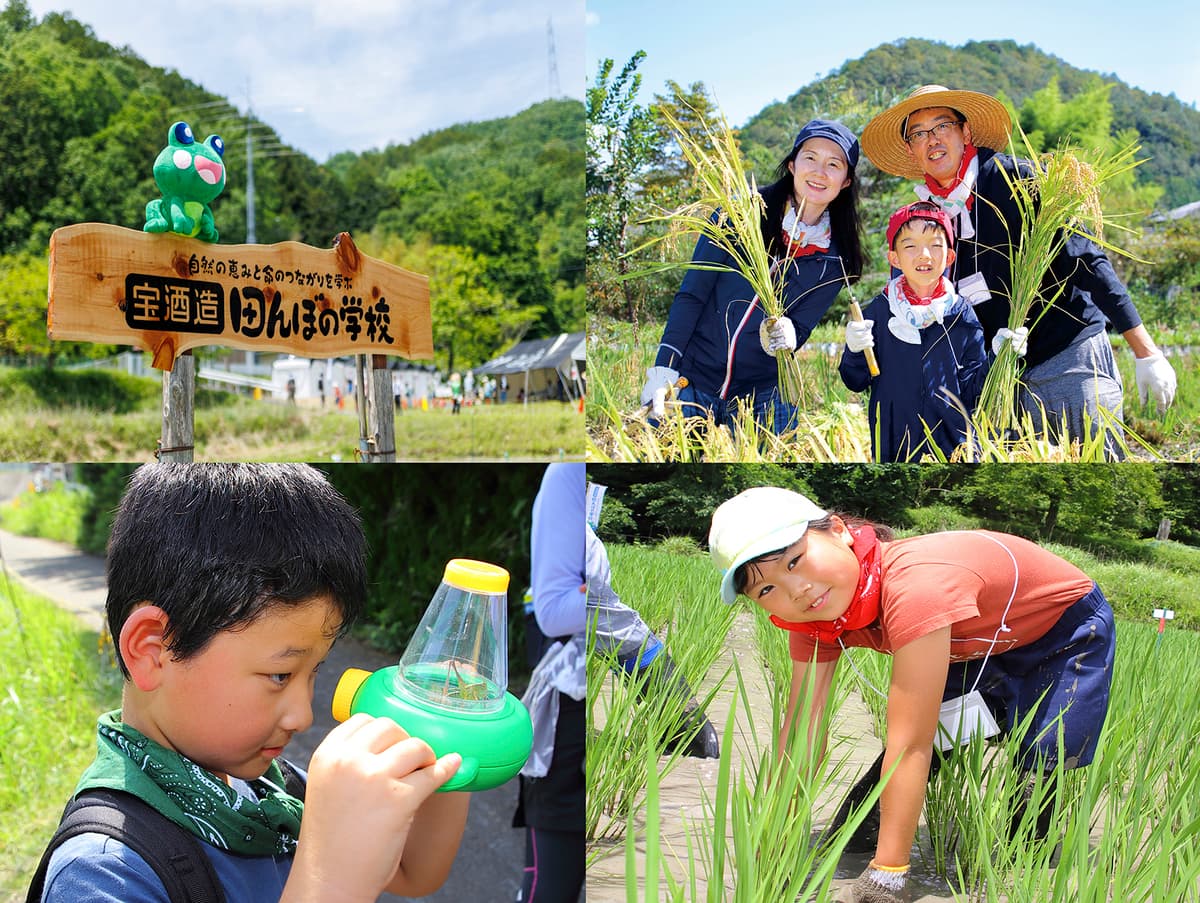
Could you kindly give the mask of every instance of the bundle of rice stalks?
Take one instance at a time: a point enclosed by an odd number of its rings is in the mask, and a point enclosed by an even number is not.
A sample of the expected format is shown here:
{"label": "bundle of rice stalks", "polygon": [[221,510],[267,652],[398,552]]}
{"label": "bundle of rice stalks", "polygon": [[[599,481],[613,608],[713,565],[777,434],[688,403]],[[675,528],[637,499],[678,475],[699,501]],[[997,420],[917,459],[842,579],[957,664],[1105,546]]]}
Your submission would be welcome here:
{"label": "bundle of rice stalks", "polygon": [[[760,229],[764,206],[753,176],[747,173],[734,132],[721,113],[719,127],[704,126],[702,139],[692,135],[668,109],[661,112],[674,134],[674,139],[693,171],[701,196],[692,203],[653,219],[669,222],[674,230],[705,236],[733,259],[733,266],[692,261],[684,265],[690,268],[740,272],[749,283],[768,320],[783,317],[783,267],[769,255]],[[796,404],[801,395],[801,373],[793,352],[780,351],[776,356],[781,396],[790,404]],[[680,264],[671,263],[662,268],[674,268]]]}
{"label": "bundle of rice stalks", "polygon": [[[1099,201],[1099,188],[1106,182],[1140,164],[1134,158],[1139,146],[1132,145],[1094,163],[1085,162],[1067,146],[1038,158],[1024,133],[1018,129],[1027,157],[1037,162],[1014,178],[1001,167],[1020,212],[1022,224],[1018,234],[1010,235],[1011,285],[1009,328],[1028,327],[1031,333],[1036,332],[1038,320],[1066,289],[1066,283],[1047,276],[1052,262],[1073,235],[1084,235],[1109,252],[1128,254],[1104,239],[1106,220]],[[981,420],[1003,433],[1018,424],[1017,394],[1023,362],[1015,355],[1009,342],[1003,344],[987,376],[977,408]]]}

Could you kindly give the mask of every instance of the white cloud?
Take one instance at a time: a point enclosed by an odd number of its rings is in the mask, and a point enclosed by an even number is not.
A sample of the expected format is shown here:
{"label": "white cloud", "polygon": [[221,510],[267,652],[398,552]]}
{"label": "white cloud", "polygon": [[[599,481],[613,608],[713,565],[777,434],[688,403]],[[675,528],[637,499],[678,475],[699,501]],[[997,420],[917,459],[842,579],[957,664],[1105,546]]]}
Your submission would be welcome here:
{"label": "white cloud", "polygon": [[99,38],[117,46],[126,46],[153,65],[172,69],[245,110],[250,102],[261,119],[277,128],[281,137],[320,161],[339,150],[361,150],[409,141],[427,132],[459,122],[511,115],[549,95],[547,21],[553,22],[559,84],[563,94],[583,98],[583,0],[517,0],[503,4],[478,0],[332,0],[209,0],[201,5],[188,0],[60,0],[28,0],[36,17],[69,4],[71,16],[92,27]]}

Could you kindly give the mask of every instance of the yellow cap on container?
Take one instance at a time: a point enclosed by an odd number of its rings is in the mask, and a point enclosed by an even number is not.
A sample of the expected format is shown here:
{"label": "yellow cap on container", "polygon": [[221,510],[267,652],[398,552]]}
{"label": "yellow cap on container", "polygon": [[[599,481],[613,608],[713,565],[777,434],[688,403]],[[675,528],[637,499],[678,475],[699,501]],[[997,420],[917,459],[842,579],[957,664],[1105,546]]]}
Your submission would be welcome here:
{"label": "yellow cap on container", "polygon": [[353,668],[349,668],[344,672],[335,688],[331,708],[333,718],[339,722],[343,722],[350,718],[352,711],[352,703],[358,691],[362,685],[371,675],[370,671]]}
{"label": "yellow cap on container", "polygon": [[509,573],[503,568],[493,564],[469,559],[453,559],[447,563],[442,581],[461,590],[475,593],[500,594],[506,592],[509,584]]}

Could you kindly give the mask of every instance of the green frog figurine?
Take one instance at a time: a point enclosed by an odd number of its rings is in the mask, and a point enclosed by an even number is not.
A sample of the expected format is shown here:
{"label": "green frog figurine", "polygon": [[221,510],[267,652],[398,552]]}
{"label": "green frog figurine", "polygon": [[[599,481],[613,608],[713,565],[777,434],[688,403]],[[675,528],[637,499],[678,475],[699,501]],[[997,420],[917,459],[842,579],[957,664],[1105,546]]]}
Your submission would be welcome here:
{"label": "green frog figurine", "polygon": [[147,203],[144,231],[157,233],[170,232],[214,243],[219,239],[209,204],[225,187],[226,174],[223,162],[224,143],[218,135],[211,135],[202,143],[197,143],[189,124],[180,120],[170,127],[167,145],[156,158],[153,169],[155,181],[163,196]]}

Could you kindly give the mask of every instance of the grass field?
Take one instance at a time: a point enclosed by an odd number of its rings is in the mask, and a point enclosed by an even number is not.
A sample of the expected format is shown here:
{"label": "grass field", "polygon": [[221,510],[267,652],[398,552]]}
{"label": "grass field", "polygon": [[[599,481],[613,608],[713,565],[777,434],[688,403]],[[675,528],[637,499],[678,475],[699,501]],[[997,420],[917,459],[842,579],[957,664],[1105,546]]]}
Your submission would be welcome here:
{"label": "grass field", "polygon": [[[55,392],[31,390],[29,371],[0,370],[0,461],[143,461],[153,459],[161,428],[159,380],[122,377],[116,385],[95,374],[75,385],[54,385]],[[396,413],[397,460],[550,460],[582,458],[584,442],[583,416],[573,404],[543,402],[529,405],[465,406],[457,416],[450,409],[406,410]],[[195,461],[354,461],[358,445],[358,418],[352,404],[341,410],[309,404],[296,406],[201,391],[195,414]]]}
{"label": "grass field", "polygon": [[[732,620],[718,600],[718,575],[706,557],[684,557],[648,547],[609,547],[615,589],[641,612],[695,687],[724,740],[719,762],[665,756],[657,740],[665,726],[640,723],[663,717],[630,704],[629,684],[599,655],[589,661],[588,807],[593,829],[589,842],[589,900],[610,903],[660,899],[678,901],[832,900],[861,871],[867,860],[844,852],[847,831],[822,833],[843,792],[880,749],[882,733],[865,702],[873,693],[850,668],[840,667],[832,704],[830,756],[821,764],[806,758],[802,736],[791,751],[801,778],[772,769],[778,713],[789,682],[785,635],[749,604]],[[1117,655],[1109,714],[1093,765],[1073,772],[1057,771],[1035,789],[1035,799],[1052,785],[1068,804],[1055,813],[1047,844],[1030,841],[1028,822],[1010,839],[1007,826],[1021,778],[1007,744],[974,742],[931,787],[913,855],[914,900],[1012,902],[1200,901],[1200,752],[1195,744],[1200,716],[1190,694],[1200,674],[1200,634],[1172,627],[1162,639],[1144,613],[1149,587],[1156,584],[1166,605],[1196,615],[1194,560],[1173,547],[1151,557],[1143,581],[1131,582],[1120,571],[1104,571],[1073,548],[1053,549],[1090,570],[1113,599],[1119,617]],[[857,649],[853,656],[866,679],[884,688],[890,659]]]}
{"label": "grass field", "polygon": [[24,885],[80,776],[95,754],[97,714],[120,705],[120,681],[94,631],[84,630],[72,614],[0,577],[0,846],[6,851],[0,866],[0,900],[24,900]]}
{"label": "grass field", "polygon": [[[594,460],[621,462],[636,460],[869,461],[871,446],[864,403],[867,397],[848,392],[836,371],[844,340],[841,326],[821,324],[800,354],[803,392],[799,406],[801,427],[780,441],[766,435],[739,440],[724,429],[711,436],[698,419],[668,418],[669,426],[656,431],[647,426],[639,402],[647,367],[652,366],[662,328],[660,323],[644,322],[636,329],[630,324],[596,316],[589,323],[589,374],[593,399],[587,413],[588,452]],[[1171,357],[1179,382],[1175,403],[1165,414],[1138,402],[1132,354],[1120,339],[1114,344],[1125,387],[1125,423],[1150,449],[1130,441],[1130,448],[1139,457],[1191,462],[1200,461],[1200,370],[1195,352]],[[1186,342],[1186,336],[1164,338]]]}

